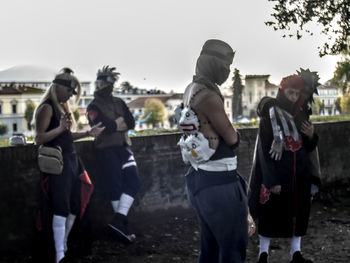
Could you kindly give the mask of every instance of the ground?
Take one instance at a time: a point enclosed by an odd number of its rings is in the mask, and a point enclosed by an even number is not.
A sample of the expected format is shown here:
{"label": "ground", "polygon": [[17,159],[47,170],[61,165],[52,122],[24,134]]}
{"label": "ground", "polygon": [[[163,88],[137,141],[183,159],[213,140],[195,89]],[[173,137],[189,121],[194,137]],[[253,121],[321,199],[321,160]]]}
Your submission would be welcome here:
{"label": "ground", "polygon": [[[105,263],[109,262],[124,263],[165,263],[169,262],[195,263],[199,253],[199,230],[195,213],[191,210],[178,208],[151,214],[134,215],[134,219],[142,223],[136,224],[132,221],[130,222],[137,236],[136,241],[130,245],[120,244],[109,232],[101,233],[102,238],[92,243],[92,253],[78,260],[77,263]],[[348,188],[335,195],[337,190],[320,195],[313,203],[308,232],[307,236],[302,239],[302,249],[305,256],[318,263],[327,263],[350,262],[350,189]],[[289,262],[289,241],[285,239],[276,239],[271,242],[270,262]],[[256,233],[249,239],[246,263],[257,262],[258,241]],[[9,255],[0,257],[0,261],[5,263],[10,262],[32,262],[29,256],[19,252],[17,255]],[[135,216],[143,216],[141,220]]]}

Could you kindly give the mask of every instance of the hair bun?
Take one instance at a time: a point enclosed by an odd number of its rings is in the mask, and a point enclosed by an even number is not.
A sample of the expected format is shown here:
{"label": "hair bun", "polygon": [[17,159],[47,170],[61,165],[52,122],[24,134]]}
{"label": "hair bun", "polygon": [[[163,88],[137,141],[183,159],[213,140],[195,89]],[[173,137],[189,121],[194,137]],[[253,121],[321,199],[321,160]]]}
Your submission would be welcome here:
{"label": "hair bun", "polygon": [[75,72],[73,70],[67,67],[65,67],[61,69],[60,72],[65,73],[72,74]]}

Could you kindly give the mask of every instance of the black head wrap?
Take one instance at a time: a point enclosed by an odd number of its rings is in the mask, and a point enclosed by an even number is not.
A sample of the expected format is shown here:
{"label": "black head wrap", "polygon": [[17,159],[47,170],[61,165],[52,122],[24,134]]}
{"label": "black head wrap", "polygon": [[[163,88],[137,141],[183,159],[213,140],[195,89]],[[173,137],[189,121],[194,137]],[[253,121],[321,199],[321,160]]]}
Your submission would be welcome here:
{"label": "black head wrap", "polygon": [[205,42],[202,48],[199,58],[197,59],[196,70],[196,74],[193,78],[193,82],[204,84],[207,88],[214,91],[223,99],[222,95],[217,85],[220,85],[225,82],[229,74],[230,70],[230,66],[233,60],[234,52],[230,46],[225,42],[216,39],[212,39]]}

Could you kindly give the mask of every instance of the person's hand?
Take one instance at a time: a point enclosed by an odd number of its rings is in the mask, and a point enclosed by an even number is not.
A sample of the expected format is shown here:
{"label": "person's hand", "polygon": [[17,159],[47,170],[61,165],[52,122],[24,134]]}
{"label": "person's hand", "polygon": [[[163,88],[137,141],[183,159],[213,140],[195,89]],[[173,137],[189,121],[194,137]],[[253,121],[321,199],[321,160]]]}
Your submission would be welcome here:
{"label": "person's hand", "polygon": [[60,119],[60,123],[59,126],[62,131],[69,130],[70,130],[71,124],[72,123],[69,117],[70,116],[65,115],[61,115]]}
{"label": "person's hand", "polygon": [[126,131],[128,128],[123,117],[119,117],[115,120],[117,127],[117,131]]}
{"label": "person's hand", "polygon": [[91,127],[90,132],[89,130],[89,135],[95,137],[95,138],[99,136],[105,128],[106,127],[102,126],[102,122],[99,122],[99,123]]}
{"label": "person's hand", "polygon": [[304,121],[302,124],[301,128],[301,132],[308,136],[311,140],[312,139],[314,132],[314,125],[309,121]]}
{"label": "person's hand", "polygon": [[275,194],[280,194],[281,190],[281,185],[276,185],[270,188],[270,192],[274,193]]}
{"label": "person's hand", "polygon": [[275,137],[272,143],[271,148],[269,152],[269,155],[270,153],[272,159],[277,160],[275,161],[281,160],[283,151],[283,142],[279,137]]}
{"label": "person's hand", "polygon": [[254,234],[256,230],[256,226],[254,221],[249,212],[248,214],[248,233],[249,237],[253,235]]}

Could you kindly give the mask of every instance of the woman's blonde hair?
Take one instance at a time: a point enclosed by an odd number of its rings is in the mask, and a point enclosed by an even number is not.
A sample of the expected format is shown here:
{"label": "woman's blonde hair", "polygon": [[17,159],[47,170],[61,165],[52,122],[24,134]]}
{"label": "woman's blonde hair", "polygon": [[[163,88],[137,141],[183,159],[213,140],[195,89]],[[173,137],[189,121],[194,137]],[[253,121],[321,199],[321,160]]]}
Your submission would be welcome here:
{"label": "woman's blonde hair", "polygon": [[76,103],[79,101],[81,93],[81,85],[79,81],[75,75],[73,74],[74,72],[70,68],[64,67],[66,68],[62,68],[59,72],[55,77],[55,78],[48,89],[47,89],[42,97],[38,106],[35,110],[33,117],[32,123],[35,127],[35,122],[37,109],[41,106],[42,103],[48,99],[49,99],[53,102],[54,106],[62,115],[67,114],[68,114],[70,119],[72,123],[72,128],[74,129],[76,128],[76,124],[75,119],[73,115],[68,101],[63,103],[59,103],[57,96],[56,90],[60,84],[53,83],[57,80],[69,81],[73,81],[76,85],[75,87],[76,91],[75,100],[74,102]]}

